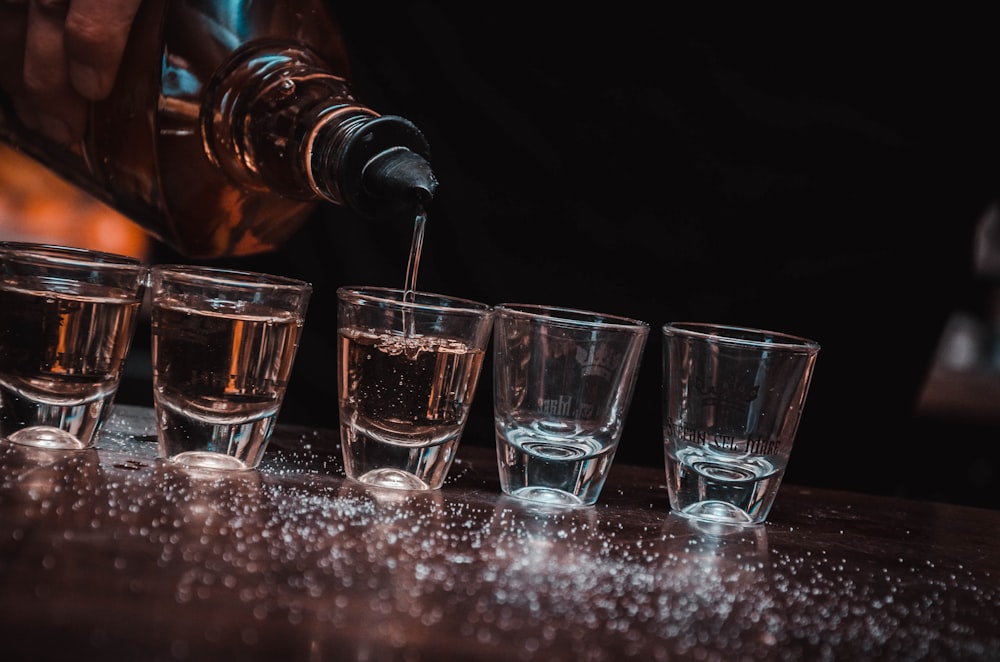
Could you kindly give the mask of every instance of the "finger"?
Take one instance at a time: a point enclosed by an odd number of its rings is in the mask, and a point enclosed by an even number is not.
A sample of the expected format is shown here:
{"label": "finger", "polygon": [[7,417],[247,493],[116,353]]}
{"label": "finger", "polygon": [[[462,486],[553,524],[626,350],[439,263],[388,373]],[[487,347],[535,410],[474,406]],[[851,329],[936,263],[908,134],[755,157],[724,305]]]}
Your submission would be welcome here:
{"label": "finger", "polygon": [[33,108],[39,129],[51,138],[60,142],[69,142],[82,136],[86,118],[85,101],[72,89],[69,79],[67,62],[63,45],[63,25],[68,7],[63,0],[32,0],[29,5],[24,62],[25,99],[29,107]]}
{"label": "finger", "polygon": [[103,99],[110,93],[128,38],[130,29],[141,0],[72,0],[65,22],[65,48],[68,59],[69,74],[74,88],[85,98],[93,100]]}
{"label": "finger", "polygon": [[24,80],[28,91],[40,97],[48,94],[59,86],[68,83],[65,55],[63,44],[63,26],[68,5],[63,0],[32,0],[29,6],[24,65]]}

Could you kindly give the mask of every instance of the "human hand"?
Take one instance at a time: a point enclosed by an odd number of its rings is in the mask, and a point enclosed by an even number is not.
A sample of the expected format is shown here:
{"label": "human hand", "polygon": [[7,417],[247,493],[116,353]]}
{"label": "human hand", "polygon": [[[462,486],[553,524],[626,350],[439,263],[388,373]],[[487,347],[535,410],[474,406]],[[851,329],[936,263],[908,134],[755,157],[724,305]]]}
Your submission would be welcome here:
{"label": "human hand", "polygon": [[141,0],[0,0],[0,87],[10,98],[21,122],[57,142],[68,143],[81,139],[87,122],[87,102],[104,99],[111,91],[123,54],[131,25]]}

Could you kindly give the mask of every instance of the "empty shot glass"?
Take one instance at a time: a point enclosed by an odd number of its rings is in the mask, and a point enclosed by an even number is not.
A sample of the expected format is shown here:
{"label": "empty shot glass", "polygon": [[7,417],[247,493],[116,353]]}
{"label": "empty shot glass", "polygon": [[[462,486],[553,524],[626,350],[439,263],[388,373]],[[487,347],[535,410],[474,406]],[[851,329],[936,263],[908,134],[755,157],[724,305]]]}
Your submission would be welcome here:
{"label": "empty shot glass", "polygon": [[157,265],[151,269],[151,318],[154,398],[160,458],[193,468],[229,470],[255,469],[259,466],[277,420],[295,358],[312,289],[308,282],[269,274],[185,265]]}
{"label": "empty shot glass", "polygon": [[110,411],[132,342],[148,277],[148,268],[135,258],[79,248],[30,243],[2,242],[0,246],[0,433],[11,441],[32,446],[67,449],[90,448]]}
{"label": "empty shot glass", "polygon": [[494,341],[494,416],[500,482],[503,492],[514,497],[556,505],[591,505],[598,499],[615,455],[631,400],[649,328],[646,322],[600,313],[539,305],[507,303],[496,306]]}
{"label": "empty shot glass", "polygon": [[732,524],[757,524],[765,521],[773,505],[787,465],[820,348],[816,341],[773,331],[713,324],[676,322],[663,325],[663,428],[667,484],[671,509],[680,515],[709,522]]}
{"label": "empty shot glass", "polygon": [[453,463],[475,393],[492,327],[493,311],[489,305],[460,298],[430,293],[405,291],[400,289],[346,287],[338,289],[339,364],[338,386],[342,448],[346,476],[373,486],[413,490],[440,489]]}

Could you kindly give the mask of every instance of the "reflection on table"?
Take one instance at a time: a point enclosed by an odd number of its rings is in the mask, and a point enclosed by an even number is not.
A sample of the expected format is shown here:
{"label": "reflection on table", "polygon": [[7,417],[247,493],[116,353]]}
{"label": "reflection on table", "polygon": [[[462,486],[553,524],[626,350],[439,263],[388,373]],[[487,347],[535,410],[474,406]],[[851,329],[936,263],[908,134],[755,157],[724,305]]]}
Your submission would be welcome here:
{"label": "reflection on table", "polygon": [[67,656],[113,660],[277,659],[455,660],[895,659],[998,659],[1000,650],[1000,512],[785,486],[766,526],[738,529],[708,528],[669,514],[662,471],[617,464],[596,507],[543,511],[501,495],[492,453],[463,447],[443,490],[420,493],[375,490],[344,479],[335,431],[280,427],[260,471],[229,476],[183,472],[157,461],[152,411],[119,406],[94,450],[58,454],[0,442],[0,630],[6,659],[60,659]]}

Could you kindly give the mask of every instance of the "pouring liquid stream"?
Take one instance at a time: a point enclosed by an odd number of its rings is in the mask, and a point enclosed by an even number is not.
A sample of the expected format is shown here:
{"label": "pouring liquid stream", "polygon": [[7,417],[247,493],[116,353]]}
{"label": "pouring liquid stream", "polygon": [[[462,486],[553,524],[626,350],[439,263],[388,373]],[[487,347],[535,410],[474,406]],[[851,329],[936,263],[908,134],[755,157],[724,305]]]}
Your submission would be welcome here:
{"label": "pouring liquid stream", "polygon": [[[427,215],[425,210],[421,209],[416,215],[407,266],[405,280],[403,298],[404,302],[414,302],[417,289],[416,283],[423,243]],[[404,335],[411,338],[414,334],[414,328],[412,314],[408,308],[404,308],[403,315]]]}

